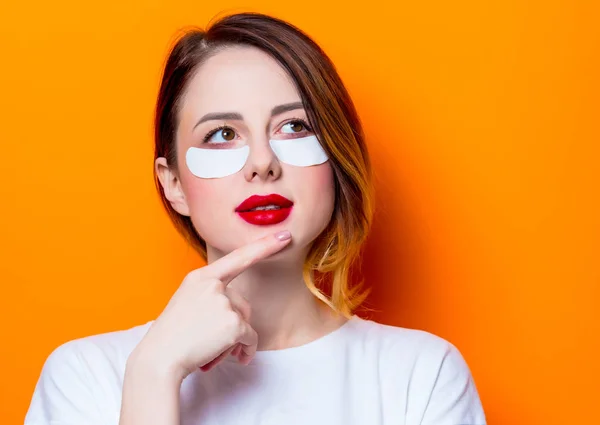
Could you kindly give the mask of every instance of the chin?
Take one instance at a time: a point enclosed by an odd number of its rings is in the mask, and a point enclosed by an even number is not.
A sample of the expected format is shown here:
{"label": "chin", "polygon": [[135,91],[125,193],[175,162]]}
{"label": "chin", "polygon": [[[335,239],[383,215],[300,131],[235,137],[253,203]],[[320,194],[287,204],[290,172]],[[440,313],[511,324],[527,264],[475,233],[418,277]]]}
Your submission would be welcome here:
{"label": "chin", "polygon": [[[271,235],[283,230],[287,230],[286,226],[280,225],[251,229],[237,229],[233,231],[229,230],[227,237],[215,238],[215,241],[206,240],[209,257],[220,257],[228,254],[235,250],[251,243],[264,236]],[[314,239],[309,236],[291,228],[292,240],[289,244],[280,251],[262,260],[261,263],[292,262],[303,261],[308,251],[310,245]]]}
{"label": "chin", "polygon": [[223,256],[235,250],[266,236],[288,229],[292,235],[292,242],[280,251],[261,262],[270,263],[281,261],[286,262],[304,260],[312,243],[327,226],[327,222],[319,217],[312,217],[312,220],[302,220],[300,215],[294,217],[292,216],[282,222],[272,225],[262,226],[249,224],[238,217],[231,223],[221,222],[219,227],[213,226],[206,226],[212,230],[205,233],[207,246],[218,257]]}

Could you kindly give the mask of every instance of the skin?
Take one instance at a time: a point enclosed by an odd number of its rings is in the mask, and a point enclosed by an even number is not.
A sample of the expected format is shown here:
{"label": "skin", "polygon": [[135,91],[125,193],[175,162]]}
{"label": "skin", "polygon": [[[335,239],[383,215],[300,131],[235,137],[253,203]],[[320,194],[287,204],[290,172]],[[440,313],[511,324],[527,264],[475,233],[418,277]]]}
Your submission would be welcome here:
{"label": "skin", "polygon": [[[280,163],[270,148],[268,139],[291,139],[313,134],[308,128],[298,124],[297,119],[308,120],[293,82],[280,65],[266,54],[252,47],[231,47],[219,52],[204,63],[191,81],[184,95],[176,138],[178,167],[170,169],[165,158],[157,158],[155,166],[166,197],[177,212],[190,217],[196,229],[207,243],[207,265],[188,274],[166,307],[128,359],[124,384],[120,425],[179,424],[179,388],[183,379],[196,369],[208,370],[229,354],[236,355],[242,364],[250,362],[256,350],[283,349],[308,343],[331,332],[344,324],[345,318],[336,314],[309,291],[302,280],[302,266],[310,246],[331,220],[334,207],[334,176],[329,162],[311,167],[296,167]],[[226,141],[229,147],[250,146],[249,158],[241,172],[222,178],[204,179],[194,176],[185,165],[185,153],[189,147],[223,148]],[[265,195],[270,193],[281,194],[294,202],[294,208],[287,219],[277,225],[255,226],[243,221],[233,210],[245,199],[254,194]],[[196,125],[207,113],[234,112],[241,114],[242,119],[210,120]],[[203,145],[203,137],[223,123],[231,128],[230,132],[219,132]],[[272,116],[273,107],[300,103],[295,109]],[[273,235],[282,233],[287,236],[282,241]]]}

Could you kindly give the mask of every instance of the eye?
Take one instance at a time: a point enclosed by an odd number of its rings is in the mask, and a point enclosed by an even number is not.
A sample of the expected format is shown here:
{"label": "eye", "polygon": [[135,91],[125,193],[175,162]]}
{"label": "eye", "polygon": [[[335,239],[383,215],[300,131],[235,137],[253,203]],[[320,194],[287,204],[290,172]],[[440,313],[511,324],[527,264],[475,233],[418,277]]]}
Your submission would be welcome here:
{"label": "eye", "polygon": [[302,132],[300,131],[304,130],[310,131],[310,130],[308,126],[303,120],[297,119],[298,120],[294,120],[287,123],[282,126],[282,132],[290,134]]}
{"label": "eye", "polygon": [[203,142],[216,143],[226,143],[235,139],[235,135],[236,135],[235,131],[231,128],[227,126],[220,126],[207,134],[204,138]]}

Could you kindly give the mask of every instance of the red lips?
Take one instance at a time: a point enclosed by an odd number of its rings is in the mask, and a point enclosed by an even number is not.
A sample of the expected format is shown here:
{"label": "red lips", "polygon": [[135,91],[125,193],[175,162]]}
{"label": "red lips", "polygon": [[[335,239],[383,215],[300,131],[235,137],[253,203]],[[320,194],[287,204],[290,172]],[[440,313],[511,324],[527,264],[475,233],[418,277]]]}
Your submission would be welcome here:
{"label": "red lips", "polygon": [[[266,196],[254,195],[248,198],[239,205],[234,211],[243,219],[250,224],[259,225],[268,225],[280,223],[288,217],[292,210],[293,202],[283,196],[276,194],[271,194]],[[249,211],[254,208],[268,206],[273,205],[279,207],[278,209],[260,210]]]}

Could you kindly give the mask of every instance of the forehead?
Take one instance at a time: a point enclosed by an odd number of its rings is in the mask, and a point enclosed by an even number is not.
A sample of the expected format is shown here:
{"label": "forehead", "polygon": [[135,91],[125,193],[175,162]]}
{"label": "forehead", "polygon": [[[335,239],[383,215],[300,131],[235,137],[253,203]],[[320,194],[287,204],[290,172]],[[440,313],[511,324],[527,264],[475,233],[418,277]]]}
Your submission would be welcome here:
{"label": "forehead", "polygon": [[210,57],[206,62],[202,64],[190,82],[184,98],[182,113],[186,110],[196,116],[203,113],[219,111],[235,111],[240,112],[269,109],[276,105],[300,100],[300,97],[291,78],[283,68],[269,55],[254,47],[241,47],[237,46],[226,48]]}

